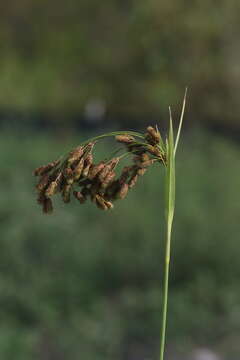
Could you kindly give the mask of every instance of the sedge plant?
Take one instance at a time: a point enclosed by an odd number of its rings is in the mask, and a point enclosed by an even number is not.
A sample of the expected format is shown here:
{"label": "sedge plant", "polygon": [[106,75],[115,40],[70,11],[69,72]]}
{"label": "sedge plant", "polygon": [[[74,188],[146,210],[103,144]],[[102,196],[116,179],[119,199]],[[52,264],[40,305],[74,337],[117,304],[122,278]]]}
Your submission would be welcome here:
{"label": "sedge plant", "polygon": [[[53,196],[57,194],[61,196],[64,203],[70,203],[72,197],[81,204],[90,201],[100,209],[107,211],[113,209],[115,202],[124,199],[150,167],[156,164],[161,165],[165,172],[165,229],[165,267],[163,285],[163,299],[162,318],[160,338],[160,355],[159,360],[164,360],[165,341],[167,318],[169,269],[170,261],[171,237],[175,203],[175,159],[181,131],[185,107],[186,97],[185,93],[176,139],[174,135],[171,111],[169,107],[169,128],[165,141],[157,127],[148,126],[145,133],[129,131],[120,131],[103,134],[87,140],[76,147],[65,156],[35,169],[34,173],[39,179],[36,186],[37,192],[37,201],[41,206],[44,213],[49,214],[53,213]],[[94,151],[99,141],[113,136],[120,147],[115,148],[114,154],[96,163],[94,159]],[[128,158],[130,163],[126,166],[120,167],[122,158]]]}

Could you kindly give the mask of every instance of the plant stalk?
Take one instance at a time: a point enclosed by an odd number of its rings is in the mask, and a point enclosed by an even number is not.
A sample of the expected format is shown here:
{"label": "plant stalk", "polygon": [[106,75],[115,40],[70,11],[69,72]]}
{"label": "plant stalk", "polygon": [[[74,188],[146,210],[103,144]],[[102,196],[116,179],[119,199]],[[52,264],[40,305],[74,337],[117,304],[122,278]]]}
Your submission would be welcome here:
{"label": "plant stalk", "polygon": [[168,292],[169,274],[170,256],[171,242],[171,238],[172,222],[168,224],[167,229],[166,239],[165,260],[164,279],[163,296],[163,300],[162,321],[161,341],[160,346],[160,360],[164,359],[165,344],[166,334],[167,312],[168,304]]}
{"label": "plant stalk", "polygon": [[172,123],[171,109],[169,107],[170,117],[170,125],[169,130],[168,137],[166,141],[167,159],[167,164],[165,177],[166,181],[165,195],[166,203],[166,232],[165,255],[164,282],[163,287],[163,299],[162,318],[162,322],[160,338],[160,360],[164,360],[165,344],[166,332],[167,316],[168,300],[169,274],[169,270],[171,250],[171,238],[173,218],[174,214],[175,202],[175,151],[173,130]]}

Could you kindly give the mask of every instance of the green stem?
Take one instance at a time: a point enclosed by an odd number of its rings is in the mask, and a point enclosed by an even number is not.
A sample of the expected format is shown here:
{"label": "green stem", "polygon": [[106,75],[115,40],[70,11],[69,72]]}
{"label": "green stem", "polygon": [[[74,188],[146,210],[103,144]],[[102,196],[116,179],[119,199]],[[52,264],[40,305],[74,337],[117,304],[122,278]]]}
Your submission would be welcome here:
{"label": "green stem", "polygon": [[168,299],[169,267],[170,263],[171,247],[171,238],[173,218],[174,214],[175,202],[175,164],[174,143],[174,139],[172,123],[171,109],[169,109],[170,113],[170,125],[168,137],[166,141],[167,159],[167,164],[165,177],[166,181],[165,197],[166,199],[166,234],[165,257],[164,279],[163,290],[163,300],[162,319],[162,323],[160,339],[160,360],[164,360],[165,343],[167,318]]}
{"label": "green stem", "polygon": [[172,222],[168,222],[167,229],[166,243],[165,256],[165,262],[164,277],[163,298],[162,322],[162,331],[161,335],[160,352],[160,360],[164,359],[165,342],[166,334],[167,312],[168,302],[168,293],[169,273],[170,255],[171,243],[171,238]]}
{"label": "green stem", "polygon": [[137,132],[129,131],[119,131],[115,132],[112,132],[104,134],[91,138],[87,140],[80,144],[83,145],[84,145],[90,142],[92,142],[108,137],[120,135],[124,135],[126,134],[141,138],[143,139],[144,137],[143,135]]}

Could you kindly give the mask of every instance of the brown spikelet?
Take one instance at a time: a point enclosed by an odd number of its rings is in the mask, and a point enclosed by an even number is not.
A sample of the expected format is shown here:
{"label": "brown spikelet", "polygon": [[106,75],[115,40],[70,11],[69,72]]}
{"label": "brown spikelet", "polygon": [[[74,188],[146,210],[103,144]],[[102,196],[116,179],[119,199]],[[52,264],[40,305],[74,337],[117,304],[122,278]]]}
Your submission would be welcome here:
{"label": "brown spikelet", "polygon": [[128,183],[129,187],[129,188],[133,188],[136,184],[138,179],[138,176],[137,171],[135,174],[134,172],[130,179]]}
{"label": "brown spikelet", "polygon": [[73,185],[67,184],[65,185],[64,186],[62,192],[62,200],[63,198],[64,203],[69,203],[71,198],[71,190],[72,186]]}
{"label": "brown spikelet", "polygon": [[161,159],[162,156],[160,151],[158,147],[156,146],[150,145],[149,143],[146,148],[149,153],[157,157],[160,157]]}
{"label": "brown spikelet", "polygon": [[108,209],[113,209],[114,206],[112,202],[110,201],[105,201],[105,205],[106,205]]}
{"label": "brown spikelet", "polygon": [[60,172],[57,177],[56,177],[54,181],[50,182],[50,183],[46,189],[45,194],[48,197],[53,196],[58,190],[60,183],[62,179],[62,173]]}
{"label": "brown spikelet", "polygon": [[107,198],[109,200],[115,199],[115,195],[119,189],[120,187],[120,185],[119,180],[115,180],[110,184],[109,184],[107,188],[105,190],[105,195],[104,193],[105,198]]}
{"label": "brown spikelet", "polygon": [[44,213],[47,214],[51,214],[53,211],[53,207],[52,200],[49,198],[45,198],[42,203],[42,208]]}
{"label": "brown spikelet", "polygon": [[91,153],[89,153],[85,159],[84,162],[83,170],[82,171],[82,175],[83,177],[87,177],[88,175],[88,173],[93,161],[93,157]]}
{"label": "brown spikelet", "polygon": [[70,152],[68,156],[67,162],[69,166],[75,162],[73,161],[75,161],[79,160],[82,156],[84,152],[84,148],[83,146],[79,146],[77,147]]}
{"label": "brown spikelet", "polygon": [[97,207],[103,210],[107,210],[110,208],[107,205],[105,200],[104,199],[104,198],[97,194],[95,198],[96,199],[96,203]]}
{"label": "brown spikelet", "polygon": [[119,178],[119,181],[120,185],[126,182],[131,173],[133,169],[133,166],[125,166],[122,170],[122,172]]}
{"label": "brown spikelet", "polygon": [[37,199],[37,203],[40,205],[42,205],[44,201],[46,198],[45,193],[44,195],[44,190],[42,193],[41,191],[38,195]]}
{"label": "brown spikelet", "polygon": [[48,185],[50,181],[50,176],[47,174],[43,175],[40,179],[39,182],[36,186],[36,189],[39,191],[43,191]]}
{"label": "brown spikelet", "polygon": [[153,162],[152,159],[150,159],[149,155],[145,153],[143,153],[143,154],[135,156],[133,160],[134,160],[135,164],[139,167],[147,167],[153,164],[154,160]]}
{"label": "brown spikelet", "polygon": [[81,158],[76,165],[73,171],[73,177],[74,181],[76,181],[81,177],[84,165],[84,160],[85,159]]}
{"label": "brown spikelet", "polygon": [[57,160],[52,162],[51,162],[46,165],[41,166],[35,169],[34,171],[34,175],[37,176],[41,176],[48,173],[49,172],[54,168],[59,165],[60,161],[60,159]]}
{"label": "brown spikelet", "polygon": [[114,158],[110,160],[98,174],[98,178],[101,183],[105,181],[104,180],[109,173],[110,172],[115,168],[119,161],[119,160],[118,156],[117,158]]}
{"label": "brown spikelet", "polygon": [[84,194],[81,193],[83,192],[78,191],[74,191],[73,194],[78,201],[82,204],[86,202],[87,199],[85,195],[84,197]]}
{"label": "brown spikelet", "polygon": [[102,189],[106,189],[108,185],[112,182],[116,175],[117,174],[113,171],[110,171],[106,176],[103,181],[102,181],[100,186],[101,186]]}
{"label": "brown spikelet", "polygon": [[45,192],[45,194],[47,197],[51,197],[52,196],[56,193],[57,187],[58,185],[56,181],[54,181],[50,183]]}
{"label": "brown spikelet", "polygon": [[142,176],[144,175],[147,170],[147,168],[138,168],[137,171],[137,175]]}
{"label": "brown spikelet", "polygon": [[116,141],[122,143],[126,144],[130,144],[134,142],[135,141],[134,137],[131,136],[127,134],[123,134],[125,135],[117,135],[115,138]]}
{"label": "brown spikelet", "polygon": [[91,180],[93,180],[105,166],[105,162],[103,161],[98,164],[94,165],[92,164],[89,170],[88,174],[88,178]]}
{"label": "brown spikelet", "polygon": [[159,131],[155,129],[151,126],[148,126],[147,129],[147,133],[145,134],[145,138],[148,143],[152,145],[160,144],[159,143],[160,139],[160,135]]}
{"label": "brown spikelet", "polygon": [[127,194],[129,189],[129,185],[126,183],[125,183],[121,185],[119,189],[115,195],[116,199],[123,199],[125,198]]}

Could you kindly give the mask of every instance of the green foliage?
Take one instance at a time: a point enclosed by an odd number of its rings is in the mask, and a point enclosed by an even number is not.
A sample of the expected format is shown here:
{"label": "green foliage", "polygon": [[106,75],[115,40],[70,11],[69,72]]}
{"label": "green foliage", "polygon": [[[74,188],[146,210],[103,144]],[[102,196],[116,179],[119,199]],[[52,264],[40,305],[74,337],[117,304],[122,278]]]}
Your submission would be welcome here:
{"label": "green foliage", "polygon": [[239,91],[238,70],[238,44],[240,3],[233,0],[213,2],[208,0],[188,2],[184,0],[170,3],[156,0],[137,0],[127,1],[107,0],[103,2],[73,0],[66,2],[39,0],[12,1],[1,4],[0,21],[0,40],[2,52],[0,63],[1,72],[0,91],[0,106],[21,110],[45,111],[58,121],[62,120],[62,114],[81,113],[88,101],[95,98],[103,99],[107,106],[108,114],[131,116],[136,119],[162,114],[168,105],[175,103],[181,98],[186,85],[190,87],[192,119],[202,121],[214,121],[228,125],[239,126],[238,95]]}
{"label": "green foliage", "polygon": [[[1,298],[0,357],[7,360],[24,359],[79,359],[79,353],[87,360],[125,359],[133,357],[153,359],[158,348],[159,314],[161,307],[161,291],[164,251],[164,242],[159,241],[159,233],[163,233],[164,197],[161,184],[164,180],[164,169],[159,172],[159,165],[147,173],[127,199],[118,203],[113,211],[107,214],[91,206],[72,203],[67,206],[58,202],[54,216],[43,216],[35,200],[31,171],[37,166],[65,152],[84,139],[70,137],[63,142],[58,139],[30,135],[24,137],[2,133],[0,141],[1,190],[0,204],[1,239],[0,244],[0,288]],[[239,353],[239,345],[235,338],[239,330],[239,275],[239,203],[236,193],[239,183],[240,174],[236,165],[239,160],[239,148],[223,139],[204,134],[199,129],[186,135],[178,151],[177,171],[176,216],[173,233],[168,335],[170,344],[176,344],[185,349],[193,344],[212,344],[236,358]]]}

